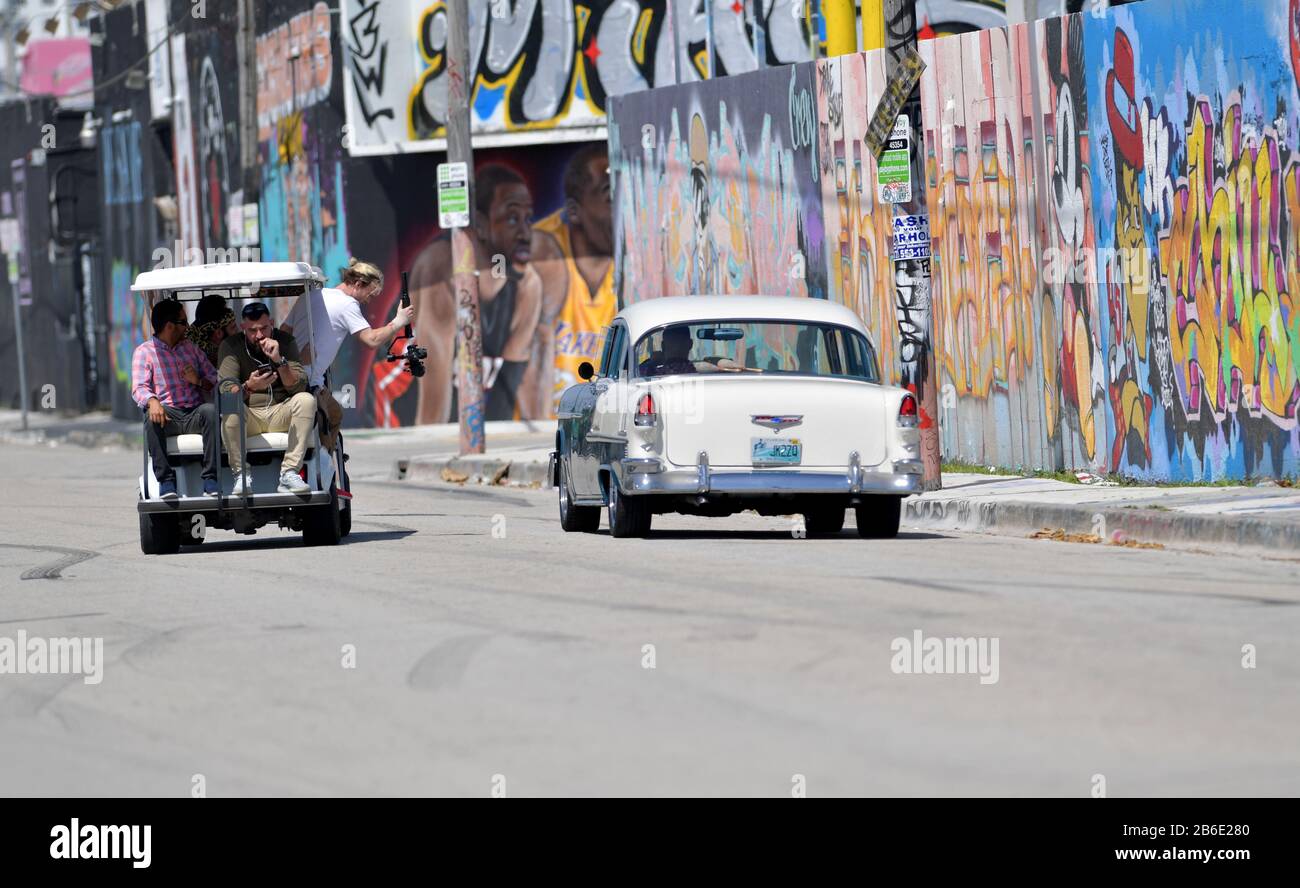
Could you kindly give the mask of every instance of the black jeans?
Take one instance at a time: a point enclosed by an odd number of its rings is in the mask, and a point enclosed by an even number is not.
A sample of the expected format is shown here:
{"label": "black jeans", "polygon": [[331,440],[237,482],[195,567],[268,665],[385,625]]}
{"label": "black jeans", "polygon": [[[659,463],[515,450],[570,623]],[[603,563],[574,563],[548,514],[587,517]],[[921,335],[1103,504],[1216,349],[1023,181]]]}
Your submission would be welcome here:
{"label": "black jeans", "polygon": [[159,483],[175,480],[175,472],[168,460],[166,449],[166,437],[184,434],[201,434],[204,444],[202,478],[216,480],[218,476],[220,454],[218,428],[214,403],[205,403],[190,409],[163,406],[168,421],[161,426],[148,420],[146,410],[145,437],[153,463],[155,477]]}

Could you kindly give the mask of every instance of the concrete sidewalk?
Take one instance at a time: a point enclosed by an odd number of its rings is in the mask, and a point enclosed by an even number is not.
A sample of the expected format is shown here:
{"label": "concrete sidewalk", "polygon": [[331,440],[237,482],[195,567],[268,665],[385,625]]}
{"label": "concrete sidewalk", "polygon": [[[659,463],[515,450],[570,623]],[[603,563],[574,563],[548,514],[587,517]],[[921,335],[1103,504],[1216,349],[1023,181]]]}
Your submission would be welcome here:
{"label": "concrete sidewalk", "polygon": [[[1231,549],[1275,557],[1300,559],[1300,490],[1273,485],[1210,487],[1097,486],[1046,479],[982,474],[944,473],[942,490],[906,499],[903,523],[909,527],[1029,536],[1046,530],[1045,536],[1074,542],[1131,546],[1151,544],[1183,548]],[[394,477],[419,483],[445,482],[545,486],[551,441],[539,435],[522,436],[517,444],[493,448],[488,454],[469,456],[431,454],[399,461]]]}

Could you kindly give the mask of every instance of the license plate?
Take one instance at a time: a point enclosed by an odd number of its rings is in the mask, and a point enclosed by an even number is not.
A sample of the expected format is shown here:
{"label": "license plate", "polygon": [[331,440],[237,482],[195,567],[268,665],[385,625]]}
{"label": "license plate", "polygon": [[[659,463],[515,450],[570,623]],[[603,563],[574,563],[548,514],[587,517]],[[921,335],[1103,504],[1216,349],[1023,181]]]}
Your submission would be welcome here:
{"label": "license plate", "polygon": [[765,438],[755,437],[751,439],[752,464],[757,465],[798,465],[801,461],[802,444],[800,438],[770,437]]}

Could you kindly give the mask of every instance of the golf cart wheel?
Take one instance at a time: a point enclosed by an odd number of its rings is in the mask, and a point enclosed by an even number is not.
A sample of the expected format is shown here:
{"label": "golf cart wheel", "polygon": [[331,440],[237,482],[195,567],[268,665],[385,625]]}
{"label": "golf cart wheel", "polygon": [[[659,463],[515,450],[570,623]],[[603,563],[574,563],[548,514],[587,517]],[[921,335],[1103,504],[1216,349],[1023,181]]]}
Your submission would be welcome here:
{"label": "golf cart wheel", "polygon": [[180,528],[175,515],[167,514],[154,515],[143,513],[139,515],[141,551],[146,555],[176,554],[180,546]]}
{"label": "golf cart wheel", "polygon": [[557,472],[559,477],[558,486],[559,511],[562,530],[566,532],[579,532],[592,533],[598,530],[600,522],[600,507],[578,506],[572,503],[567,481],[567,473],[561,464]]}
{"label": "golf cart wheel", "polygon": [[896,537],[899,529],[902,497],[893,496],[879,496],[870,498],[866,504],[856,506],[855,510],[858,535],[863,538],[883,539]]}
{"label": "golf cart wheel", "polygon": [[649,533],[652,519],[649,504],[643,497],[628,497],[619,490],[617,480],[611,477],[609,483],[609,520],[611,536],[618,538],[644,536]]}
{"label": "golf cart wheel", "polygon": [[834,506],[825,505],[814,508],[804,513],[806,531],[813,535],[836,535],[842,531],[846,516],[846,506],[842,503]]}
{"label": "golf cart wheel", "polygon": [[338,496],[336,487],[331,483],[329,501],[326,505],[307,507],[303,516],[303,543],[308,546],[330,546],[338,544],[342,536]]}

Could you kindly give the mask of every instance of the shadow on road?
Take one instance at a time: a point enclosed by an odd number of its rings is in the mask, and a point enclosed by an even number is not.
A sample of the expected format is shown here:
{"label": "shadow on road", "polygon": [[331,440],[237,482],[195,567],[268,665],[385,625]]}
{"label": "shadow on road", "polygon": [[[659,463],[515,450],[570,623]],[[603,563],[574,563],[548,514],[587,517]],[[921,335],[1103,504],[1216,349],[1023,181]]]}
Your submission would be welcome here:
{"label": "shadow on road", "polygon": [[[775,530],[770,531],[686,530],[662,530],[654,529],[646,539],[650,541],[661,540],[687,540],[691,539],[712,540],[782,540],[801,539],[793,536],[791,532]],[[813,533],[807,534],[806,539],[815,540],[837,540],[864,542],[851,528],[836,534],[827,534]],[[948,535],[919,532],[910,532],[900,531],[897,540],[935,540],[950,539]],[[609,537],[609,531],[606,529],[600,532],[603,536]]]}
{"label": "shadow on road", "polygon": [[[263,549],[290,549],[307,548],[299,535],[283,535],[258,539],[229,539],[218,542],[208,541],[196,546],[182,545],[179,555],[200,555],[204,553],[215,553],[249,551],[255,551]],[[350,545],[358,543],[377,542],[389,540],[399,540],[418,532],[411,529],[392,529],[379,531],[354,531],[340,541],[340,545]]]}

